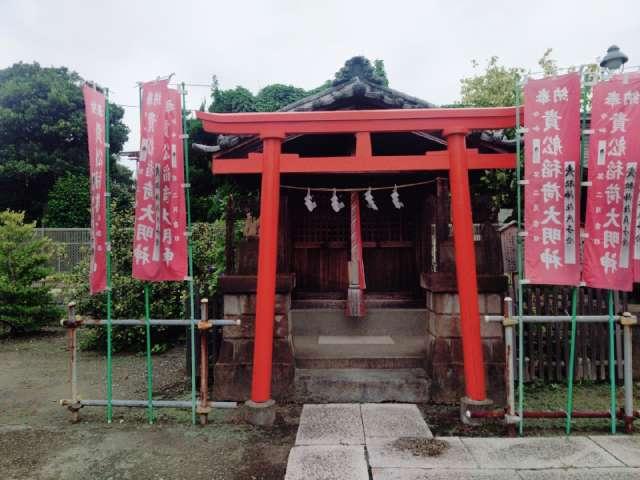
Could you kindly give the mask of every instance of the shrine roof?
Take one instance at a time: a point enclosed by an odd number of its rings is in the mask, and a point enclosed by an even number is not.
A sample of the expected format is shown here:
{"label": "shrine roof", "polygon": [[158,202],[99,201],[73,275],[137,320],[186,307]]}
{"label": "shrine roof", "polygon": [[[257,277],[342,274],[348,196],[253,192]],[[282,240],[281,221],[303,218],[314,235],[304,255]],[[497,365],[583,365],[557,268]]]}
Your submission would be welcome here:
{"label": "shrine roof", "polygon": [[[436,104],[427,101],[385,86],[385,80],[377,75],[365,57],[354,57],[345,63],[344,67],[336,73],[335,78],[328,87],[281,108],[277,112],[302,112],[352,110],[420,109],[438,108]],[[221,150],[213,157],[224,158],[244,158],[248,153],[261,151],[263,142],[256,136],[219,135],[217,143]],[[470,146],[497,152],[510,152],[515,150],[515,144],[507,140],[502,131],[496,132],[472,132],[467,140]],[[415,149],[428,144],[429,150],[446,148],[447,141],[436,133],[420,131],[408,132],[409,137],[403,140],[416,145]],[[304,135],[299,134],[286,136],[284,143],[299,142]]]}
{"label": "shrine roof", "polygon": [[[432,103],[390,88],[365,78],[355,76],[344,81],[335,81],[331,86],[316,93],[285,106],[277,111],[279,112],[353,110],[370,109],[388,109],[433,108],[437,106]],[[261,143],[257,137],[249,137],[221,135],[217,139],[221,150],[217,156],[222,156],[232,151],[246,153],[261,147]]]}

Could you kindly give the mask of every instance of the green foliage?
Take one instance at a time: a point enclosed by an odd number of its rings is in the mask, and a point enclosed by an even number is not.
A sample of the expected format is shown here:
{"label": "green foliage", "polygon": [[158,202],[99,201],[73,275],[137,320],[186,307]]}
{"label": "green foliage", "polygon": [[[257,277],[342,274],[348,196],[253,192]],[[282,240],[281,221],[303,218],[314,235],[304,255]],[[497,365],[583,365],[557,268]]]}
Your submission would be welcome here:
{"label": "green foliage", "polygon": [[9,327],[11,333],[34,331],[60,318],[62,310],[53,304],[53,300],[48,287],[43,284],[43,280],[54,272],[48,263],[56,249],[50,239],[38,237],[35,228],[35,223],[24,223],[24,212],[2,211],[0,215],[0,323]]}
{"label": "green foliage", "polygon": [[[488,61],[483,72],[473,76],[461,79],[461,99],[460,103],[465,106],[486,107],[509,106],[515,105],[515,91],[516,81],[519,81],[525,73],[525,69],[513,67],[506,67],[499,64],[499,60],[497,56],[493,56]],[[474,68],[479,68],[479,62],[473,61]]]}
{"label": "green foliage", "polygon": [[553,50],[552,48],[547,48],[544,53],[542,57],[539,59],[538,64],[542,69],[543,74],[546,76],[554,75],[558,74],[558,70],[557,61],[551,57]]}
{"label": "green foliage", "polygon": [[308,94],[304,89],[295,87],[291,85],[277,84],[272,84],[261,89],[256,97],[256,102],[255,102],[257,111],[266,112],[276,111],[307,96]]}
{"label": "green foliage", "polygon": [[[42,67],[38,64],[18,63],[0,71],[0,208],[26,212],[26,219],[41,219],[48,193],[57,179],[67,173],[82,176],[88,176],[88,152],[83,98],[81,89],[82,79],[78,74],[63,67],[55,68]],[[111,103],[110,140],[112,153],[118,153],[127,139],[128,130],[122,121],[124,110]],[[115,156],[111,160],[115,166]]]}
{"label": "green foliage", "polygon": [[251,91],[241,86],[237,86],[233,89],[223,90],[218,87],[218,83],[214,76],[214,83],[212,89],[212,103],[209,108],[209,112],[222,113],[252,112],[256,112],[256,100]]}
{"label": "green foliage", "polygon": [[[90,226],[90,188],[88,176],[81,176],[68,173],[64,176],[57,179],[48,195],[45,213],[42,222],[43,226],[58,228],[86,228]],[[111,193],[114,203],[114,209],[119,210],[131,208],[134,202],[133,193],[133,182],[131,180],[124,182],[111,182]],[[125,172],[119,175],[123,177],[129,173]],[[127,168],[117,165],[121,169]]]}
{"label": "green foliage", "polygon": [[372,63],[365,56],[355,56],[345,62],[344,66],[335,74],[333,80],[328,80],[318,87],[307,91],[292,85],[278,84],[271,84],[261,89],[255,97],[247,88],[240,86],[226,90],[220,89],[217,77],[213,76],[211,97],[212,101],[208,111],[218,113],[251,112],[269,112],[276,111],[285,106],[337,84],[343,83],[357,76],[373,83],[388,87],[389,83],[383,60],[377,59]]}
{"label": "green foliage", "polygon": [[[112,318],[144,318],[144,296],[143,283],[131,277],[134,213],[130,210],[114,211],[112,231]],[[192,240],[194,256],[194,275],[199,294],[204,297],[215,293],[218,274],[224,269],[224,223],[220,221],[213,224],[194,224]],[[189,311],[187,310],[188,286],[187,282],[150,282],[151,310],[151,318],[188,318]],[[77,313],[95,318],[106,318],[106,294],[89,295],[88,276],[88,258],[66,278],[65,299],[77,301]],[[113,351],[142,351],[145,347],[145,336],[143,328],[113,327]],[[152,329],[153,343],[158,345],[157,351],[161,351],[185,330],[159,326]],[[83,348],[106,348],[106,329],[99,327],[94,329],[84,339]]]}
{"label": "green foliage", "polygon": [[[292,85],[272,84],[263,88],[255,95],[245,87],[237,86],[232,89],[221,89],[216,76],[212,78],[211,103],[208,108],[209,112],[222,113],[247,112],[267,112],[279,110],[285,106],[329,88],[334,84],[347,81],[357,75],[361,78],[383,86],[389,86],[383,60],[376,60],[372,63],[363,56],[350,58],[334,76],[334,80],[328,80],[318,87],[307,91]],[[189,135],[190,169],[190,176],[192,188],[192,217],[194,221],[211,222],[222,217],[228,196],[232,194],[244,204],[242,208],[252,210],[252,205],[255,201],[255,192],[235,184],[232,180],[211,177],[211,154],[191,149],[191,143],[212,144],[217,143],[217,136],[202,131],[201,121],[190,119],[187,123],[187,131]],[[205,108],[204,101],[200,109]]]}
{"label": "green foliage", "polygon": [[[516,85],[526,72],[521,68],[500,66],[498,57],[492,56],[487,63],[483,72],[471,77],[463,78],[461,82],[461,106],[487,107],[512,106],[516,104]],[[480,184],[476,188],[476,194],[489,194],[496,211],[501,208],[515,208],[515,193],[516,187],[514,170],[486,170],[480,178]],[[548,65],[553,64],[547,52],[541,61]],[[474,68],[479,68],[479,62],[473,61]]]}
{"label": "green foliage", "polygon": [[90,193],[89,178],[85,176],[74,175],[68,172],[66,175],[57,179],[48,195],[46,211],[43,220],[43,225],[48,227],[69,228],[90,227]]}
{"label": "green foliage", "polygon": [[384,63],[384,60],[376,59],[373,64],[374,70],[375,75],[383,81],[382,83],[385,87],[389,87],[389,83]]}

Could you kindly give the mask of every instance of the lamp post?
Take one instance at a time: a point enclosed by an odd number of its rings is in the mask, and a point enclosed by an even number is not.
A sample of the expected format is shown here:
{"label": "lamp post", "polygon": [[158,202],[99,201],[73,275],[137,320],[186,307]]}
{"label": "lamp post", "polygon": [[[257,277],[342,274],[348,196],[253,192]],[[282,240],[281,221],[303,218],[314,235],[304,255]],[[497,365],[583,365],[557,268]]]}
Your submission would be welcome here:
{"label": "lamp post", "polygon": [[628,56],[621,51],[617,45],[611,45],[607,50],[607,52],[600,62],[600,67],[606,69],[610,72],[620,69],[628,60]]}

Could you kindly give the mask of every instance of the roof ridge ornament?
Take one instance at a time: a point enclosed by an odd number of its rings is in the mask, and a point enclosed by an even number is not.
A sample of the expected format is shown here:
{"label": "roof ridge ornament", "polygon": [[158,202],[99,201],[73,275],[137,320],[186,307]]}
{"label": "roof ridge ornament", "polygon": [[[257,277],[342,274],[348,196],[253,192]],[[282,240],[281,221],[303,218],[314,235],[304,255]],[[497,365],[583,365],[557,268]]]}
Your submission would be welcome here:
{"label": "roof ridge ornament", "polygon": [[365,56],[354,56],[345,62],[344,66],[335,74],[335,78],[332,82],[332,86],[336,86],[345,83],[357,77],[361,81],[366,81],[378,85],[385,86],[385,80],[376,73],[370,61]]}

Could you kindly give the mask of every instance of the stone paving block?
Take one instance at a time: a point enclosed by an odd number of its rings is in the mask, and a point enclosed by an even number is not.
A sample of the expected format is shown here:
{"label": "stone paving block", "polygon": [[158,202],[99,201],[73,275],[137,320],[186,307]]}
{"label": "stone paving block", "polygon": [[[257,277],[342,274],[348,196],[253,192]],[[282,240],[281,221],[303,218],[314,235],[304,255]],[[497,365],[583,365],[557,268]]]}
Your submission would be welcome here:
{"label": "stone paving block", "polygon": [[555,469],[533,470],[518,470],[521,480],[636,480],[640,478],[640,469],[632,468],[619,468],[614,467],[605,469],[597,468],[581,469]]}
{"label": "stone paving block", "polygon": [[432,434],[421,414],[419,410],[415,404],[363,404],[361,407],[365,434],[367,441],[370,439],[395,439],[399,437],[411,436],[432,438]]}
{"label": "stone paving block", "polygon": [[607,467],[620,467],[624,465],[587,437],[550,437],[546,438],[463,438],[462,441],[482,468],[506,468],[525,469]]}
{"label": "stone paving block", "polygon": [[369,480],[368,469],[363,446],[337,446],[315,445],[313,446],[296,446],[290,451],[286,473],[285,480]]}
{"label": "stone paving block", "polygon": [[590,438],[609,453],[622,462],[631,467],[640,467],[640,437],[634,436],[591,436]]}
{"label": "stone paving block", "polygon": [[305,404],[303,407],[296,439],[296,445],[361,445],[365,443],[363,426],[361,417],[360,404]]}
{"label": "stone paving block", "polygon": [[395,468],[382,468],[384,469],[372,468],[373,480],[518,480],[517,472],[514,470],[460,470],[438,469]]}
{"label": "stone paving block", "polygon": [[392,468],[407,469],[445,469],[458,470],[479,468],[477,463],[458,437],[437,437],[448,443],[449,447],[439,456],[415,456],[409,451],[399,450],[393,446],[394,440],[384,439],[367,439],[367,447],[370,467],[379,469]]}

